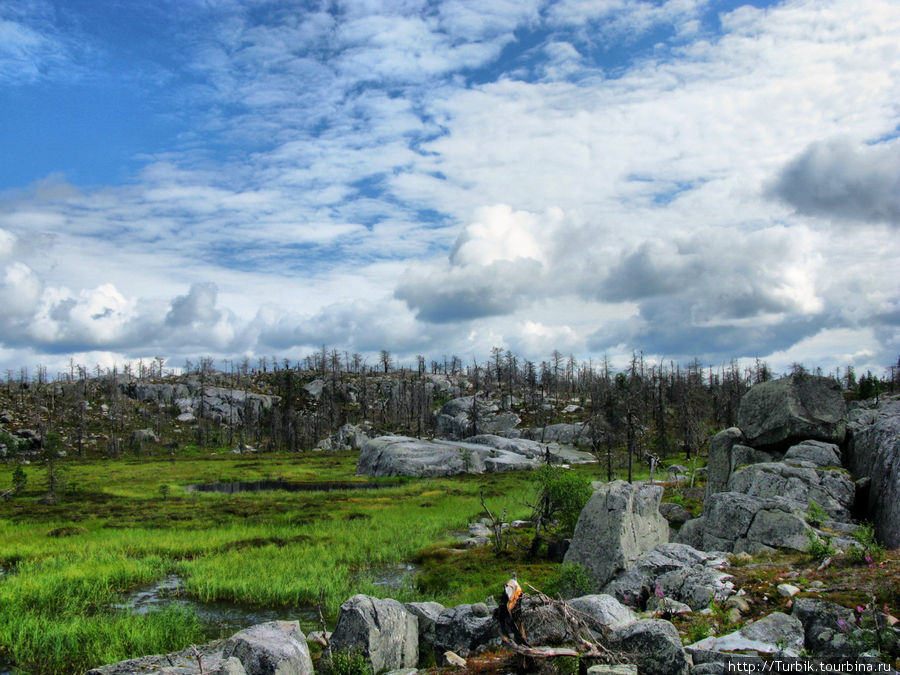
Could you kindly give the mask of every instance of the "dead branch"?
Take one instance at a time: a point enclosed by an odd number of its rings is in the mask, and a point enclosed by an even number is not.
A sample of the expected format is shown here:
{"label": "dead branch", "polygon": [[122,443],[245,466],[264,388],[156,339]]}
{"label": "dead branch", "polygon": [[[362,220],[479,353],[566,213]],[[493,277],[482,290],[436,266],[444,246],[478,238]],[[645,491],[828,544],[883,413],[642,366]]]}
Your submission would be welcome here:
{"label": "dead branch", "polygon": [[483,489],[480,492],[480,502],[483,509],[491,522],[491,527],[493,544],[496,552],[499,553],[506,550],[507,546],[506,540],[507,536],[504,532],[503,525],[508,511],[505,508],[502,515],[499,520],[494,516],[487,506],[485,501]]}
{"label": "dead branch", "polygon": [[324,594],[321,594],[317,601],[316,606],[322,631],[322,637],[323,645],[325,648],[327,657],[332,657],[332,652],[330,642],[328,638],[327,627],[322,611],[323,597]]}
{"label": "dead branch", "polygon": [[554,600],[530,584],[524,584],[534,592],[542,603],[552,605],[560,608],[565,622],[570,628],[580,649],[579,655],[594,658],[600,658],[612,663],[617,663],[621,661],[619,657],[603,645],[594,639],[595,628],[599,628],[601,633],[606,633],[607,629],[596,622],[593,618],[574,608],[565,601]]}
{"label": "dead branch", "polygon": [[200,674],[203,675],[204,671],[202,661],[202,657],[199,651],[196,646],[192,644],[190,647],[192,651],[194,656],[197,660]]}

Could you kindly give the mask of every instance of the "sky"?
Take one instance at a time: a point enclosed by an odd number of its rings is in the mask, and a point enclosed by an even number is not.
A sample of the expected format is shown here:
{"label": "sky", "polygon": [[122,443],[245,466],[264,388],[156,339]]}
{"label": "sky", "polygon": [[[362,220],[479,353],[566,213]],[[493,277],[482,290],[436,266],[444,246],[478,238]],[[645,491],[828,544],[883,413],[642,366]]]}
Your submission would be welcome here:
{"label": "sky", "polygon": [[19,0],[0,4],[0,374],[42,364],[53,374],[74,362],[104,366],[163,355],[173,367],[200,356],[300,358],[323,346],[371,357],[386,348],[398,359],[486,359],[495,345],[539,362],[554,351],[623,365],[635,349],[651,360],[718,364],[763,357],[778,373],[795,361],[829,370],[848,365],[882,374],[900,355],[900,8],[896,0],[794,0],[744,3],[732,0],[374,0],[278,2],[259,0]]}

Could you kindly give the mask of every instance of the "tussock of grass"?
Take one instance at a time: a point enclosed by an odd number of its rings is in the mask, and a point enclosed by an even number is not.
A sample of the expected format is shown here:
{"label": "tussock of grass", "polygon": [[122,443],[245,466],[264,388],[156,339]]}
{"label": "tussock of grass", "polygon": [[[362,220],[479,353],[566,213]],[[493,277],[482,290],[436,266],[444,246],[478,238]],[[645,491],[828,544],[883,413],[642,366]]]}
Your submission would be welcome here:
{"label": "tussock of grass", "polygon": [[95,666],[124,659],[134,655],[159,653],[172,650],[202,639],[202,627],[194,614],[182,607],[174,605],[157,612],[139,615],[110,611],[84,616],[56,616],[29,612],[12,617],[8,616],[5,609],[0,613],[0,642],[13,661],[27,671],[45,673],[53,675],[84,671]]}

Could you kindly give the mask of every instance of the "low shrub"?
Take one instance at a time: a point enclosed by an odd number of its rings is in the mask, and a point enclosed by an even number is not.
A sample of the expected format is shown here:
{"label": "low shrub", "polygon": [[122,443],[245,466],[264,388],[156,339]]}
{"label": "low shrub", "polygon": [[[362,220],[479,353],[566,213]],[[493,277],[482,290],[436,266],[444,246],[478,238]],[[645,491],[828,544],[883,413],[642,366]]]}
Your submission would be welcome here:
{"label": "low shrub", "polygon": [[806,534],[809,541],[807,552],[813,560],[823,559],[835,553],[835,549],[832,544],[833,536],[821,536],[812,530],[808,530]]}
{"label": "low shrub", "polygon": [[819,505],[814,501],[810,499],[806,515],[806,522],[813,527],[820,527],[828,518],[827,512]]}
{"label": "low shrub", "polygon": [[321,675],[372,675],[372,668],[370,663],[360,651],[352,649],[335,651],[328,655],[322,657],[318,665],[317,672]]}
{"label": "low shrub", "polygon": [[555,574],[549,579],[547,588],[551,595],[566,599],[586,595],[593,590],[594,584],[586,568],[579,563],[566,563],[561,565]]}
{"label": "low shrub", "polygon": [[850,561],[856,564],[868,564],[871,568],[875,564],[883,560],[885,551],[877,540],[875,533],[874,526],[869,523],[864,523],[855,531],[853,536],[857,543],[852,546],[847,552],[847,556]]}

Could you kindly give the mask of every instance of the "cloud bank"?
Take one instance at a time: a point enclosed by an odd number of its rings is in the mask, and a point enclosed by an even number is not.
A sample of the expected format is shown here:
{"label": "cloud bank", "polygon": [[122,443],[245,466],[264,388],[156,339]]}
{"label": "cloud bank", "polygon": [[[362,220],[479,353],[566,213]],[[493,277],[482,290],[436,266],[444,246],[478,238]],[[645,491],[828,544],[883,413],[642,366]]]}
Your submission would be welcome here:
{"label": "cloud bank", "polygon": [[[109,359],[273,354],[297,357],[326,343],[344,351],[483,357],[497,344],[540,360],[555,348],[581,356],[625,359],[632,349],[675,360],[698,356],[715,364],[739,356],[771,357],[777,369],[805,356],[826,367],[847,363],[879,369],[895,361],[900,348],[897,228],[900,218],[896,93],[900,87],[900,8],[886,0],[755,3],[732,8],[705,2],[625,0],[601,4],[576,0],[513,2],[310,3],[305,8],[235,0],[214,5],[186,3],[122,10],[117,28],[90,12],[47,1],[0,9],[0,84],[2,94],[31,105],[74,91],[87,118],[43,123],[95,125],[120,178],[74,181],[62,161],[29,156],[28,125],[6,109],[15,160],[47,163],[39,178],[0,186],[0,366],[56,361],[71,353]],[[101,105],[111,88],[148,103],[111,114]],[[86,141],[75,130],[65,139],[69,156],[87,154]]]}

